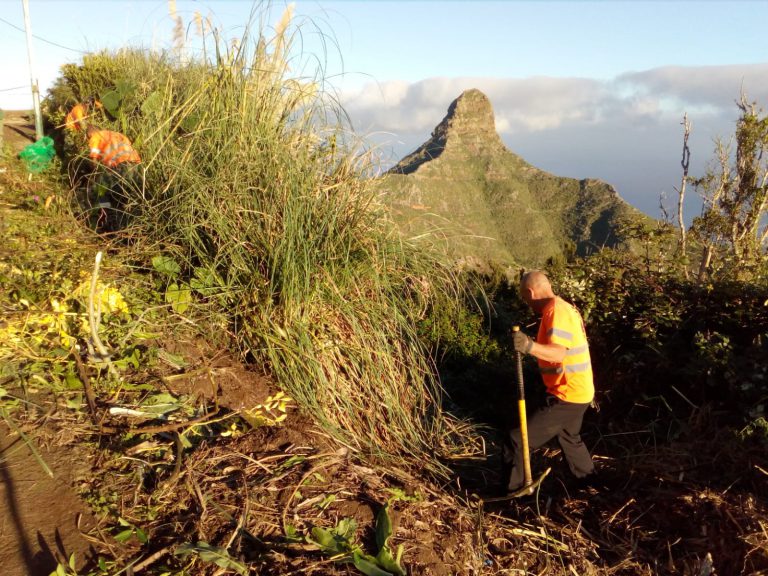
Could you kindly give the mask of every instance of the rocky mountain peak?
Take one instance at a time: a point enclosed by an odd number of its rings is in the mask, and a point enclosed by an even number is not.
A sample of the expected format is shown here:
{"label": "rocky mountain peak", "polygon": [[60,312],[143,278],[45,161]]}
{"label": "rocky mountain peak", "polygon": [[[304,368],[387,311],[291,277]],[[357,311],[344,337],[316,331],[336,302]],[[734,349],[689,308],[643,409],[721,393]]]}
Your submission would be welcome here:
{"label": "rocky mountain peak", "polygon": [[391,206],[396,220],[409,237],[433,236],[445,239],[447,251],[456,258],[537,267],[544,265],[550,259],[561,260],[590,253],[602,247],[631,247],[633,242],[627,232],[635,222],[646,222],[648,218],[624,202],[613,187],[597,179],[577,179],[557,176],[536,168],[505,147],[496,131],[494,113],[488,98],[477,89],[464,92],[450,104],[447,114],[434,129],[429,140],[403,159],[377,181]]}
{"label": "rocky mountain peak", "polygon": [[468,89],[452,102],[445,117],[434,129],[430,139],[412,153],[403,158],[389,173],[408,174],[416,171],[422,164],[436,159],[445,152],[453,152],[459,155],[473,156],[497,153],[506,150],[495,128],[495,117],[490,101],[484,93],[476,89]]}
{"label": "rocky mountain peak", "polygon": [[445,135],[446,139],[451,136],[476,138],[480,137],[498,139],[495,127],[495,117],[490,101],[486,95],[477,89],[471,89],[464,92],[452,102],[444,119],[435,129],[436,134]]}

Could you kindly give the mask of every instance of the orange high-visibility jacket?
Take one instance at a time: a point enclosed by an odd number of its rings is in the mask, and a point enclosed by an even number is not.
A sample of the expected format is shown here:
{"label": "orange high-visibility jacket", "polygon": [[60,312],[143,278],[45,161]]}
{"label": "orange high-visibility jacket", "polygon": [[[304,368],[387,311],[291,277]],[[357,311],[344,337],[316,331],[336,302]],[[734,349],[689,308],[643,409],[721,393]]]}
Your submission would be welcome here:
{"label": "orange high-visibility jacket", "polygon": [[594,386],[590,355],[583,321],[579,311],[574,307],[557,296],[544,308],[536,342],[544,344],[560,344],[568,349],[562,363],[549,362],[539,359],[538,364],[547,392],[567,402],[578,403],[590,403],[594,397]]}
{"label": "orange high-visibility jacket", "polygon": [[133,147],[130,140],[124,135],[120,133],[107,130],[99,130],[89,138],[90,158],[102,163],[108,167],[114,168],[121,164],[126,162],[135,163],[141,163],[140,157]]}
{"label": "orange high-visibility jacket", "polygon": [[84,128],[83,121],[87,114],[87,105],[83,104],[76,104],[65,117],[65,128],[77,132]]}

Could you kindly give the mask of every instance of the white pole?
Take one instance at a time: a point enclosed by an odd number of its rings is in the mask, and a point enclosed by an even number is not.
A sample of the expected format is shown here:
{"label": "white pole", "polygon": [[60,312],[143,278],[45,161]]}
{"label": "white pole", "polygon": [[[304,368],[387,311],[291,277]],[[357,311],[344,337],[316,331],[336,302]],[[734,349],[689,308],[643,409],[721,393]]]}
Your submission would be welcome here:
{"label": "white pole", "polygon": [[31,27],[29,15],[28,0],[22,0],[27,41],[28,54],[32,91],[37,141],[43,137],[43,127],[41,110],[40,105],[40,98],[37,78],[35,76],[33,49],[32,40]]}

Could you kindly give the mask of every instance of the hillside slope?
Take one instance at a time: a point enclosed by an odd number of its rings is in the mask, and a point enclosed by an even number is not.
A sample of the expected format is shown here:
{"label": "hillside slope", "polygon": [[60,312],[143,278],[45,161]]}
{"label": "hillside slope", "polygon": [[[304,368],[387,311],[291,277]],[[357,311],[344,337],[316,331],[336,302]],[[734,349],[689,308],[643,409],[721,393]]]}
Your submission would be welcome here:
{"label": "hillside slope", "polygon": [[434,130],[430,139],[402,160],[376,182],[392,208],[395,218],[406,234],[413,235],[428,231],[439,232],[445,239],[448,252],[458,258],[473,257],[484,261],[531,266],[541,265],[549,258],[557,259],[574,253],[583,255],[603,246],[615,247],[630,244],[626,232],[626,224],[650,219],[623,201],[611,185],[595,179],[580,180],[552,175],[531,165],[505,147],[495,129],[494,113],[487,97],[477,89],[464,92],[451,104],[445,117]]}
{"label": "hillside slope", "polygon": [[[714,429],[711,409],[697,408],[677,389],[664,397],[618,395],[619,386],[651,384],[622,373],[617,359],[607,360],[602,412],[589,411],[582,433],[609,485],[597,488],[573,486],[559,450],[551,446],[535,455],[534,470],[553,469],[537,495],[516,502],[482,502],[499,482],[498,436],[489,430],[483,455],[466,455],[449,461],[450,477],[440,483],[424,474],[421,461],[400,466],[361,460],[355,452],[332,441],[306,413],[290,404],[280,423],[267,417],[278,391],[257,365],[241,365],[232,351],[211,343],[221,331],[212,316],[168,305],[147,254],[89,230],[72,214],[71,193],[54,174],[30,177],[9,150],[0,156],[0,421],[4,508],[0,515],[0,563],[9,576],[46,576],[52,572],[93,576],[133,572],[141,575],[302,574],[321,576],[404,573],[423,576],[524,574],[619,576],[730,574],[764,574],[768,568],[765,444],[744,441],[725,430]],[[120,373],[114,380],[100,359],[87,349],[86,296],[78,287],[95,279],[94,255],[101,250],[106,256],[98,277],[104,281],[98,302],[122,302],[128,306],[121,315],[104,313],[99,329]],[[383,573],[354,558],[354,552],[368,556],[398,555],[401,569]],[[507,378],[483,401],[511,412],[515,408]],[[620,356],[650,370],[625,340]],[[742,385],[763,380],[757,369],[750,380],[733,371],[732,379]],[[173,412],[147,410],[172,406]],[[705,389],[697,379],[688,385]]]}

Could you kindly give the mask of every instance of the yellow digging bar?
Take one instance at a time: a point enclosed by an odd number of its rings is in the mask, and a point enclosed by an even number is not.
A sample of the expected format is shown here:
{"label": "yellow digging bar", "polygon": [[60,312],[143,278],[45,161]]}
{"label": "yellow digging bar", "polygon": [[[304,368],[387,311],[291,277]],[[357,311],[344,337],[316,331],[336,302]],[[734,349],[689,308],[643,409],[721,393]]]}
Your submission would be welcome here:
{"label": "yellow digging bar", "polygon": [[[522,488],[515,492],[507,496],[512,498],[532,494],[538,487],[551,470],[548,467],[543,474],[534,482],[532,478],[527,425],[527,420],[524,385],[522,365],[522,357],[520,352],[515,351],[517,380],[519,396],[518,403],[521,437],[521,448],[523,452],[524,478],[524,484]],[[512,329],[513,333],[517,332],[521,329],[516,324]]]}
{"label": "yellow digging bar", "polygon": [[[490,502],[506,500],[532,494],[539,486],[544,479],[550,472],[551,468],[547,468],[542,475],[533,482],[531,468],[527,424],[527,419],[522,364],[522,357],[520,352],[515,350],[517,383],[518,387],[518,406],[521,436],[521,447],[523,454],[524,476],[524,483],[522,487],[516,491],[508,494],[505,497],[485,499],[486,502]],[[512,331],[514,333],[519,331],[519,326],[513,326]]]}

